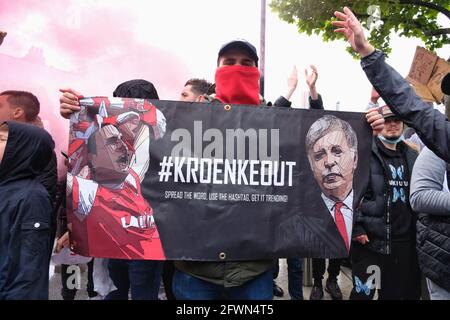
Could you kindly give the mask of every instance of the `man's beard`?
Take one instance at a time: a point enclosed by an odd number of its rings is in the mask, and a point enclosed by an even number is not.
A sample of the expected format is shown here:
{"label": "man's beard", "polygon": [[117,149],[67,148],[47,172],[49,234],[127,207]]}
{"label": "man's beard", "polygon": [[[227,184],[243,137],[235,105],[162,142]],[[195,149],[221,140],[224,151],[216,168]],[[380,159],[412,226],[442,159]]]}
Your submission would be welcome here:
{"label": "man's beard", "polygon": [[403,138],[403,136],[402,135],[398,135],[390,137],[387,137],[383,135],[379,135],[379,139],[384,142],[392,144],[396,144],[402,140]]}
{"label": "man's beard", "polygon": [[385,139],[390,140],[396,140],[400,138],[400,135],[394,135],[392,136],[384,136]]}

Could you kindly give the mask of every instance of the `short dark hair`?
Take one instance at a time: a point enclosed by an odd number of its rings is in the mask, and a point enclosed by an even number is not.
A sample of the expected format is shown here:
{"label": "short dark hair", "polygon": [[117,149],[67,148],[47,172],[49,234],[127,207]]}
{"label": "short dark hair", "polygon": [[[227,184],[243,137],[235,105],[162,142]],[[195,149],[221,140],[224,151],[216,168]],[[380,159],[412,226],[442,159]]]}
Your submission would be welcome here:
{"label": "short dark hair", "polygon": [[215,91],[215,86],[211,83],[208,81],[204,79],[193,78],[188,80],[185,84],[185,86],[190,85],[192,86],[192,91],[197,94],[199,95],[208,94],[206,95],[213,94]]}
{"label": "short dark hair", "polygon": [[27,122],[31,122],[35,121],[40,111],[40,105],[39,101],[35,95],[29,92],[25,91],[11,90],[0,92],[0,96],[8,96],[7,101],[14,107],[21,107],[24,109],[25,119]]}

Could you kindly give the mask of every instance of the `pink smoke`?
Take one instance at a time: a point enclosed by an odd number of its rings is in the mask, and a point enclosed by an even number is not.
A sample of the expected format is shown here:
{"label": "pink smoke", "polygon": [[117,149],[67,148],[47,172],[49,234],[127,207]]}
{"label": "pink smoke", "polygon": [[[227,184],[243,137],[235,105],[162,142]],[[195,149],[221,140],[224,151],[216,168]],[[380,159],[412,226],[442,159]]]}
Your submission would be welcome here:
{"label": "pink smoke", "polygon": [[[12,89],[32,91],[41,101],[41,116],[47,129],[52,134],[57,146],[56,151],[59,157],[59,174],[63,175],[63,160],[59,151],[67,149],[68,137],[68,121],[59,116],[59,88],[72,87],[86,95],[111,95],[115,87],[122,82],[135,78],[143,78],[154,83],[161,99],[175,99],[181,87],[190,75],[180,60],[173,55],[159,48],[139,43],[132,34],[135,11],[123,5],[119,7],[101,6],[88,7],[77,1],[45,1],[0,1],[0,28],[9,33],[0,49],[0,91]],[[74,27],[67,24],[69,6],[80,13],[78,24]],[[29,34],[23,32],[25,22],[37,16],[42,30],[31,27]],[[62,67],[57,67],[61,60],[71,66],[70,71],[64,71]],[[50,51],[58,52],[57,58],[49,54]]]}

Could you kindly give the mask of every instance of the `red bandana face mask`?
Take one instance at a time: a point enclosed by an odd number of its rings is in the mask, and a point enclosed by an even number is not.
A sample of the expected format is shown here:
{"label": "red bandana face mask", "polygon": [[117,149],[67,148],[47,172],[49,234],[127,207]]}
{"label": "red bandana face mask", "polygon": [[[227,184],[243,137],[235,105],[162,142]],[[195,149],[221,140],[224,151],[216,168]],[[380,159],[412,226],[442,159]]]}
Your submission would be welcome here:
{"label": "red bandana face mask", "polygon": [[225,103],[252,105],[260,105],[259,92],[259,80],[260,74],[257,67],[235,65],[233,66],[225,66],[217,68],[215,76],[216,88],[216,98]]}

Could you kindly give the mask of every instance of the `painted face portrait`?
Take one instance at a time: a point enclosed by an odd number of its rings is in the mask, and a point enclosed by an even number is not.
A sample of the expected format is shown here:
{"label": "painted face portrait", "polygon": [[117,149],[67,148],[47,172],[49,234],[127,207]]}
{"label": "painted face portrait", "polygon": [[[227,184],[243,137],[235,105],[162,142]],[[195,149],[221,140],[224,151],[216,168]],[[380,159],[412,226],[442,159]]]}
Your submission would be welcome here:
{"label": "painted face portrait", "polygon": [[353,178],[354,172],[357,166],[357,147],[351,142],[356,142],[356,136],[350,126],[334,116],[328,116],[328,118],[320,122],[324,117],[313,123],[307,136],[308,152],[308,159],[315,179],[325,196],[336,201],[343,201],[352,190]]}
{"label": "painted face portrait", "polygon": [[121,181],[125,179],[129,172],[129,166],[132,154],[132,152],[123,139],[122,135],[116,127],[112,125],[107,125],[98,130],[95,134],[95,147],[91,147],[91,163],[94,168],[95,166],[95,179],[99,182],[103,182],[106,180],[113,182]]}

